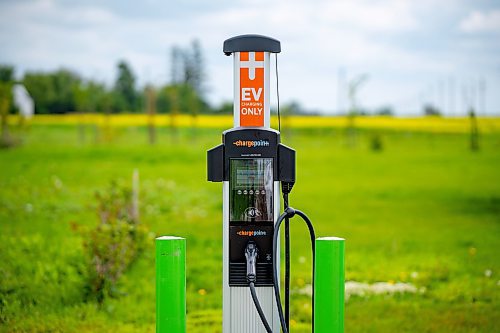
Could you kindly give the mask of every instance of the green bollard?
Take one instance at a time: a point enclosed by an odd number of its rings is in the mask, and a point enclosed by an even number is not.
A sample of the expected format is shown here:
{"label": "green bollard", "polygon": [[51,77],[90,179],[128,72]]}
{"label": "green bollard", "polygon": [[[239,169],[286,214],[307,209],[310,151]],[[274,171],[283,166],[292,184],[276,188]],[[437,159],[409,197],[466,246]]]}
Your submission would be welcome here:
{"label": "green bollard", "polygon": [[186,333],[186,258],[185,254],[186,248],[186,241],[184,238],[168,236],[165,236],[156,238],[156,333]]}
{"label": "green bollard", "polygon": [[314,302],[315,308],[315,312],[314,321],[315,333],[344,333],[344,294],[345,290],[344,269],[344,263],[345,241],[343,238],[331,237],[316,238],[315,281],[315,298]]}

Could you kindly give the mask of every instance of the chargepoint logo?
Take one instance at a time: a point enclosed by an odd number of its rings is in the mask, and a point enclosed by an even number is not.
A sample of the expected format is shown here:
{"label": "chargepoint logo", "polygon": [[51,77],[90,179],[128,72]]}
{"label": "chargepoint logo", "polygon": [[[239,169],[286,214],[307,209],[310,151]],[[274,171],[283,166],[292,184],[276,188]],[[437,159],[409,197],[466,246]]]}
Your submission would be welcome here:
{"label": "chargepoint logo", "polygon": [[251,148],[256,147],[266,147],[270,146],[270,144],[268,140],[236,140],[238,141],[234,141],[233,144],[234,145],[238,147],[247,147]]}
{"label": "chargepoint logo", "polygon": [[267,232],[262,230],[241,230],[237,232],[237,235],[242,236],[254,237],[255,236],[266,236],[267,234]]}

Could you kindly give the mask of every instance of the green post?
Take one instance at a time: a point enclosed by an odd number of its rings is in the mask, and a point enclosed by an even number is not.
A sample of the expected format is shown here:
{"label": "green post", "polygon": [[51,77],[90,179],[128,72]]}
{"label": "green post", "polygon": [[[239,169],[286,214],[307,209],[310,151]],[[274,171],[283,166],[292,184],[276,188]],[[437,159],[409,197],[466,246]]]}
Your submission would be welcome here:
{"label": "green post", "polygon": [[345,290],[344,269],[344,263],[345,241],[343,238],[331,237],[316,238],[315,281],[315,315],[314,319],[315,333],[344,333],[344,294]]}
{"label": "green post", "polygon": [[156,238],[156,333],[186,333],[186,258],[185,254],[186,248],[186,241],[184,238],[168,236]]}

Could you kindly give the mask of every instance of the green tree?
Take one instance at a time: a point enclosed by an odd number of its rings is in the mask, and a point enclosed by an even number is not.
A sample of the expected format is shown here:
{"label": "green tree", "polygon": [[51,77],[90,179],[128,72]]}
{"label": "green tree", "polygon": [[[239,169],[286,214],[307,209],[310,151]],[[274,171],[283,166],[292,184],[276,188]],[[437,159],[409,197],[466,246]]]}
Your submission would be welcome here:
{"label": "green tree", "polygon": [[195,92],[193,88],[188,85],[182,84],[172,84],[161,87],[158,91],[156,106],[159,113],[173,113],[188,112],[193,114],[193,104],[197,108],[197,112],[207,112],[209,109],[209,105]]}
{"label": "green tree", "polygon": [[205,90],[205,82],[206,78],[205,67],[205,61],[203,56],[200,42],[196,39],[192,43],[192,60],[194,63],[195,68],[194,73],[194,78],[192,87],[200,97],[200,98],[204,96]]}
{"label": "green tree", "polygon": [[76,109],[76,103],[74,94],[75,86],[81,85],[81,80],[79,75],[69,70],[64,69],[60,69],[51,75],[53,87],[52,87],[55,93],[56,98],[52,103],[52,108],[54,113],[65,113],[77,110]]}
{"label": "green tree", "polygon": [[[14,75],[15,70],[13,66],[9,65],[0,65],[0,83],[4,83],[10,85],[10,89],[12,89],[12,85],[13,85],[15,80]],[[8,107],[7,114],[10,113],[15,113],[16,108],[14,106],[12,93],[8,93],[10,94],[7,94],[9,99],[8,102]],[[2,89],[6,89],[9,87],[5,87]]]}
{"label": "green tree", "polygon": [[107,90],[104,84],[91,80],[83,82],[77,86],[75,86],[75,90],[74,94],[75,98],[75,102],[77,107],[77,111],[84,112],[102,112],[104,113],[110,110],[111,106],[107,105],[105,100],[110,93]]}
{"label": "green tree", "polygon": [[[166,105],[169,98],[172,94],[173,89],[176,93],[177,102],[181,112],[192,114],[194,117],[201,112],[205,112],[209,109],[207,103],[204,98],[205,86],[205,78],[206,80],[204,58],[202,52],[201,45],[198,40],[193,40],[189,48],[181,48],[177,46],[173,46],[171,52],[171,86],[169,94],[160,92],[158,103]],[[160,111],[163,108],[159,107]]]}
{"label": "green tree", "polygon": [[115,84],[114,88],[115,96],[115,111],[136,111],[138,108],[138,94],[135,87],[136,79],[129,65],[124,61],[120,61],[117,66],[118,71],[118,75]]}
{"label": "green tree", "polygon": [[390,106],[383,106],[375,111],[376,116],[377,115],[384,116],[394,116],[394,111],[392,107]]}
{"label": "green tree", "polygon": [[14,77],[14,67],[7,65],[0,65],[0,148],[11,147],[14,143],[9,133],[8,128],[8,115],[12,105],[12,89]]}
{"label": "green tree", "polygon": [[162,87],[158,90],[158,91],[156,103],[156,108],[159,114],[160,113],[170,113],[171,111],[172,106],[171,95],[169,92],[169,87],[171,87],[167,85]]}
{"label": "green tree", "polygon": [[75,73],[66,69],[60,69],[52,73],[34,72],[26,73],[22,81],[34,99],[35,105],[35,113],[41,114],[52,113],[65,113],[77,110],[77,98],[75,94],[78,90],[78,87],[81,83],[81,78]]}
{"label": "green tree", "polygon": [[431,104],[428,104],[424,105],[424,115],[427,116],[441,116],[441,112],[438,108]]}
{"label": "green tree", "polygon": [[204,59],[199,41],[195,39],[191,44],[191,49],[188,49],[183,52],[184,80],[184,84],[190,87],[195,91],[197,95],[202,96],[204,91],[205,70],[204,67]]}
{"label": "green tree", "polygon": [[0,82],[10,82],[14,81],[14,67],[9,65],[0,65]]}
{"label": "green tree", "polygon": [[8,115],[11,104],[12,96],[12,83],[8,82],[0,81],[0,132],[1,130],[0,137],[0,148],[4,148],[12,146],[13,143],[10,136],[8,129]]}
{"label": "green tree", "polygon": [[44,73],[34,73],[29,72],[24,75],[23,82],[25,86],[30,93],[34,100],[35,104],[35,113],[40,114],[44,114],[49,113],[53,110],[50,109],[52,101],[56,99],[56,93],[53,89],[51,79],[49,75]]}

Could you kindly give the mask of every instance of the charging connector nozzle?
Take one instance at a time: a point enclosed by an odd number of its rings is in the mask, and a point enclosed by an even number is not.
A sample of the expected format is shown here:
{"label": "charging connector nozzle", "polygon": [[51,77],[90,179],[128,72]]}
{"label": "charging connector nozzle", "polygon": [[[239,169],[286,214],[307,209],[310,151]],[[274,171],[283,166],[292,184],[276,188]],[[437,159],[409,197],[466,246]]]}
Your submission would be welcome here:
{"label": "charging connector nozzle", "polygon": [[249,286],[250,292],[256,309],[263,324],[265,328],[267,333],[272,333],[272,330],[267,320],[260,304],[258,298],[255,286],[256,278],[256,263],[258,255],[258,249],[256,243],[253,241],[249,241],[245,249],[245,255],[247,263],[247,279]]}
{"label": "charging connector nozzle", "polygon": [[252,241],[249,241],[245,249],[245,255],[247,263],[247,281],[250,282],[255,282],[256,280],[256,263],[258,255],[258,249],[256,243]]}

